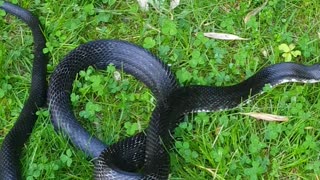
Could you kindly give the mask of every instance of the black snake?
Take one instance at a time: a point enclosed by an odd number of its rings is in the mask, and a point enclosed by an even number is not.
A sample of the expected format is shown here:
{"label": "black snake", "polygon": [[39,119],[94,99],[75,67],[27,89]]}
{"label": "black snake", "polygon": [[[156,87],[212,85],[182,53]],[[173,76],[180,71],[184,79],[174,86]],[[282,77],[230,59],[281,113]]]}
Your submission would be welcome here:
{"label": "black snake", "polygon": [[[266,84],[273,86],[287,82],[293,82],[314,83],[320,81],[320,64],[309,66],[293,63],[283,63],[272,65],[261,70],[248,79],[236,85],[223,87],[199,86],[190,86],[180,87],[168,67],[152,54],[142,48],[124,41],[114,40],[98,40],[81,45],[70,53],[58,64],[50,78],[47,101],[49,108],[52,122],[56,130],[66,135],[76,147],[82,150],[91,158],[95,158],[95,171],[94,175],[96,179],[167,179],[169,172],[169,156],[166,148],[173,142],[170,133],[180,121],[183,116],[189,113],[202,111],[209,112],[233,108],[251,96],[260,93]],[[149,87],[158,101],[153,112],[149,126],[145,131],[109,146],[104,143],[85,130],[77,121],[72,110],[70,97],[73,82],[78,72],[92,66],[98,69],[104,69],[110,64],[132,75]],[[17,179],[21,177],[19,171],[18,160],[22,145],[28,137],[24,135],[30,133],[36,117],[35,112],[45,101],[45,73],[46,59],[41,50],[44,46],[44,39],[39,27],[39,22],[28,12],[16,6],[6,3],[1,7],[6,11],[19,17],[31,27],[35,40],[35,56],[32,79],[32,86],[29,97],[19,119],[4,141],[0,153],[0,177],[7,179]],[[20,122],[28,125],[27,130]]]}
{"label": "black snake", "polygon": [[34,39],[34,58],[32,72],[32,85],[29,91],[30,93],[28,98],[14,126],[5,138],[1,146],[0,153],[0,179],[20,179],[21,175],[19,161],[19,157],[25,142],[28,138],[32,131],[34,125],[37,118],[36,111],[46,103],[46,94],[47,90],[46,75],[47,75],[46,66],[48,61],[46,56],[42,52],[42,50],[45,46],[45,39],[42,33],[39,20],[35,17],[28,11],[10,3],[5,2],[0,8],[4,9],[5,11],[18,17],[26,23],[30,28],[32,32]]}

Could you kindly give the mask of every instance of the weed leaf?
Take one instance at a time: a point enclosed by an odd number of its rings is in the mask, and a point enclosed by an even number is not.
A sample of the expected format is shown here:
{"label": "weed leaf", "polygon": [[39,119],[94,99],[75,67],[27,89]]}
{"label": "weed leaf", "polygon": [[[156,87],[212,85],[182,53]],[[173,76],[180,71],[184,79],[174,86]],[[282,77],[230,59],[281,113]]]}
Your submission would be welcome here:
{"label": "weed leaf", "polygon": [[292,51],[291,53],[294,57],[301,56],[301,51],[297,50],[296,51]]}
{"label": "weed leaf", "polygon": [[282,57],[284,57],[286,62],[290,62],[292,60],[292,56],[294,57],[301,56],[301,51],[297,50],[293,51],[293,50],[295,47],[295,45],[294,44],[290,44],[289,46],[286,44],[280,44],[278,47],[279,50],[282,51],[283,51]]}
{"label": "weed leaf", "polygon": [[289,52],[290,52],[290,47],[286,44],[283,44],[279,45],[278,49],[286,53]]}

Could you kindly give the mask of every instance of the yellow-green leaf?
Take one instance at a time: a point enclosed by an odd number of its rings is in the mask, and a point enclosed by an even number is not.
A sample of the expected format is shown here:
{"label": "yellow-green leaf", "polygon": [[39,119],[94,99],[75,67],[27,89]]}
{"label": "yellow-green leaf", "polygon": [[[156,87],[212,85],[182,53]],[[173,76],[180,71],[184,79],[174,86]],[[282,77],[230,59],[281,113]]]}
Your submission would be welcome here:
{"label": "yellow-green leaf", "polygon": [[282,55],[285,59],[285,62],[290,62],[292,60],[292,56],[290,52],[286,53],[282,53],[284,54]]}
{"label": "yellow-green leaf", "polygon": [[291,51],[290,50],[290,49],[288,45],[286,44],[280,44],[278,47],[278,49],[286,53]]}
{"label": "yellow-green leaf", "polygon": [[290,51],[294,49],[295,47],[295,45],[293,44],[291,44],[289,45]]}
{"label": "yellow-green leaf", "polygon": [[291,53],[294,57],[301,56],[301,51],[297,50],[296,51],[292,51]]}

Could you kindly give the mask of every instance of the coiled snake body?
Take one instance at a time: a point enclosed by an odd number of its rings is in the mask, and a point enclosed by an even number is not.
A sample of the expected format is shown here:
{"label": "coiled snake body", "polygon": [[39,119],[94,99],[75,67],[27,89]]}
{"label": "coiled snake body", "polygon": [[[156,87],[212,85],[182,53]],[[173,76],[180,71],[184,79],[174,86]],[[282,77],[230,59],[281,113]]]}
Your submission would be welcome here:
{"label": "coiled snake body", "polygon": [[[48,91],[48,103],[52,121],[56,130],[66,135],[76,147],[80,149],[90,157],[95,159],[95,171],[94,175],[96,179],[167,179],[169,172],[169,157],[165,148],[170,146],[172,140],[170,133],[180,121],[182,116],[191,112],[208,111],[214,111],[236,107],[243,101],[260,92],[265,85],[269,83],[273,86],[286,82],[295,82],[312,83],[320,81],[320,64],[309,66],[293,63],[283,63],[272,65],[263,69],[248,79],[236,85],[224,87],[198,86],[192,86],[180,87],[168,67],[154,56],[142,48],[124,41],[114,40],[98,40],[81,45],[66,56],[55,69],[50,79]],[[112,145],[108,146],[97,138],[87,132],[77,121],[72,110],[70,97],[73,82],[78,72],[92,66],[98,69],[104,69],[110,64],[132,75],[149,87],[158,101],[153,112],[149,126],[145,131]],[[0,155],[7,158],[18,158],[7,152],[16,149],[16,144],[8,145],[4,142],[2,146],[7,147],[6,153]],[[17,173],[9,170],[18,167],[13,165],[6,169],[1,165],[2,173]],[[32,87],[38,86],[32,82]],[[3,9],[7,10],[5,4]]]}

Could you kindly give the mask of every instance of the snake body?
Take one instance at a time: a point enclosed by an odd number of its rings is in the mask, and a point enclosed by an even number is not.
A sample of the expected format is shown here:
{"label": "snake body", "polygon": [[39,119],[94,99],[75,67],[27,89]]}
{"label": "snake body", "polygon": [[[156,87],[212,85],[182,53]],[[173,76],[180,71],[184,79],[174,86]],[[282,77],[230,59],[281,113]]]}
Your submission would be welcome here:
{"label": "snake body", "polygon": [[1,146],[0,151],[0,179],[20,179],[21,175],[19,158],[24,144],[28,138],[31,133],[37,118],[36,112],[38,108],[44,106],[46,103],[46,95],[47,89],[46,74],[47,57],[43,54],[42,50],[45,46],[45,39],[42,33],[39,20],[28,11],[16,5],[10,3],[4,2],[0,8],[4,10],[8,13],[14,15],[19,18],[29,26],[32,32],[34,44],[34,58],[32,72],[31,83],[31,87],[29,91],[29,96],[25,103],[23,108],[14,126],[6,136]]}
{"label": "snake body", "polygon": [[[179,87],[174,77],[168,67],[144,49],[124,41],[112,40],[98,40],[81,45],[66,56],[56,68],[51,77],[49,84],[48,97],[49,107],[53,123],[56,128],[64,132],[74,145],[93,158],[99,157],[96,162],[95,177],[98,179],[167,179],[169,171],[168,163],[169,159],[168,155],[161,142],[169,147],[171,140],[170,133],[180,121],[182,116],[189,113],[202,111],[211,112],[220,110],[233,108],[250,97],[260,93],[266,84],[273,86],[288,82],[314,83],[320,81],[320,64],[309,66],[293,63],[282,63],[269,66],[259,71],[255,75],[240,83],[232,86],[219,87],[205,86],[193,86]],[[91,66],[100,69],[105,69],[109,64],[113,64],[117,68],[132,75],[147,85],[151,90],[158,101],[155,109],[152,114],[151,120],[145,134],[141,133],[110,146],[109,147],[94,136],[90,134],[79,124],[74,115],[71,106],[70,95],[72,91],[72,84],[78,72]],[[142,169],[143,173],[133,173]]]}
{"label": "snake body", "polygon": [[[166,147],[170,147],[172,140],[170,134],[180,121],[183,116],[189,113],[202,111],[209,112],[233,108],[250,97],[260,93],[266,84],[273,86],[287,82],[315,83],[320,81],[320,64],[309,66],[293,63],[283,63],[272,65],[260,70],[256,74],[244,81],[234,85],[222,87],[204,86],[190,86],[180,87],[170,69],[156,57],[144,49],[128,42],[116,40],[99,40],[82,44],[65,56],[55,69],[50,78],[47,102],[49,107],[52,123],[57,131],[63,133],[73,144],[91,158],[95,158],[95,167],[94,178],[99,179],[167,179],[170,171],[169,164],[169,158]],[[78,72],[92,66],[98,69],[105,69],[110,64],[132,75],[146,85],[157,99],[157,103],[151,117],[150,123],[145,131],[109,146],[85,130],[78,122],[73,113],[70,96],[73,82]],[[42,105],[45,97],[45,71],[43,67],[46,61],[37,61],[45,58],[41,52],[42,46],[34,52],[42,55],[36,56],[35,63],[43,63],[40,65],[34,64],[34,74],[39,71],[36,77],[41,79],[40,83],[32,82],[31,94],[29,99],[31,104],[25,103],[26,111],[22,111],[21,116],[30,113],[35,120],[36,107]],[[18,157],[11,152],[21,150],[21,146],[16,144],[12,141],[3,141],[0,158],[7,158],[18,162]],[[0,173],[10,177],[17,177],[18,166],[14,164],[4,165],[1,160]],[[34,31],[35,44],[44,42],[41,31]],[[8,134],[7,138],[12,139],[17,138],[31,132],[30,127],[27,132]],[[6,3],[1,7],[9,12],[11,5]],[[41,89],[37,96],[32,95],[34,89]],[[15,132],[19,132],[22,126],[17,125]],[[28,123],[31,128],[34,124],[34,120]],[[41,95],[41,102],[35,102]],[[38,22],[32,26],[39,27]],[[18,7],[12,5],[13,9]]]}

